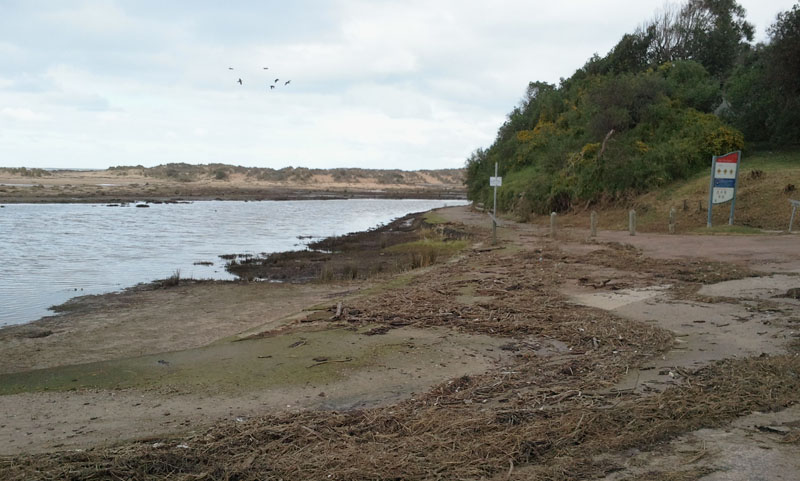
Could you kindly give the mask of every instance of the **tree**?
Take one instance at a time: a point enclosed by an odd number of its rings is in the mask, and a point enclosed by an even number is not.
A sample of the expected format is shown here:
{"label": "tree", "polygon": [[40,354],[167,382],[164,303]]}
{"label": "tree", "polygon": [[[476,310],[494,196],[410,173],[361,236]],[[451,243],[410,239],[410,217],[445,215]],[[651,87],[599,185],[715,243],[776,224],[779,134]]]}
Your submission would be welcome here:
{"label": "tree", "polygon": [[771,80],[781,91],[785,96],[794,97],[800,96],[800,56],[800,3],[788,11],[778,14],[776,21],[768,30],[770,41],[768,57],[772,67],[770,73]]}
{"label": "tree", "polygon": [[726,94],[732,108],[726,117],[732,123],[743,131],[748,141],[767,142],[775,146],[796,143],[800,137],[800,48],[800,7],[796,5],[790,10],[779,14],[774,24],[768,29],[769,43],[765,45],[758,45],[747,54],[741,63],[733,72],[725,86]]}
{"label": "tree", "polygon": [[645,27],[651,39],[648,48],[648,57],[651,64],[657,65],[678,60],[694,60],[702,64],[710,74],[723,80],[730,72],[739,56],[748,47],[746,41],[752,41],[754,29],[752,25],[745,20],[745,10],[734,0],[689,0],[682,8],[670,3],[661,11],[656,14]]}
{"label": "tree", "polygon": [[698,61],[713,75],[721,79],[725,79],[734,66],[737,59],[745,50],[747,45],[744,41],[753,41],[754,27],[745,20],[745,9],[734,0],[690,0],[681,12],[685,20],[683,27],[689,29],[686,33],[686,58]]}
{"label": "tree", "polygon": [[654,29],[649,29],[646,33],[643,29],[638,29],[632,34],[625,34],[618,44],[613,48],[607,58],[608,66],[608,71],[612,73],[636,73],[645,70],[650,63],[648,52],[654,39]]}
{"label": "tree", "polygon": [[774,120],[774,131],[771,139],[779,144],[797,143],[800,137],[800,4],[796,4],[791,10],[779,14],[775,22],[768,31],[770,38],[770,43],[766,52],[767,64],[767,81],[772,88],[777,101],[776,109],[773,116]]}
{"label": "tree", "polygon": [[678,59],[685,58],[686,38],[687,33],[693,30],[692,26],[688,24],[692,19],[686,16],[683,11],[674,4],[666,4],[663,9],[654,15],[645,28],[650,38],[652,39],[648,47],[648,58],[652,64],[658,65]]}

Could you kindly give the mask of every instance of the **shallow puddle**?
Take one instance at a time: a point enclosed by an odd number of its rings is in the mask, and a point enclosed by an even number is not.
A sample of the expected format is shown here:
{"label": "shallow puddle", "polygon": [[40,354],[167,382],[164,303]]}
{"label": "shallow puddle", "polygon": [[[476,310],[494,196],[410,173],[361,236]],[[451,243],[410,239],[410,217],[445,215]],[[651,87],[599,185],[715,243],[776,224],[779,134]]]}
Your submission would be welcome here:
{"label": "shallow puddle", "polygon": [[630,289],[624,289],[616,291],[601,291],[590,293],[584,293],[571,296],[574,301],[585,306],[594,307],[606,310],[613,310],[631,304],[654,298],[661,294],[670,287],[669,285]]}

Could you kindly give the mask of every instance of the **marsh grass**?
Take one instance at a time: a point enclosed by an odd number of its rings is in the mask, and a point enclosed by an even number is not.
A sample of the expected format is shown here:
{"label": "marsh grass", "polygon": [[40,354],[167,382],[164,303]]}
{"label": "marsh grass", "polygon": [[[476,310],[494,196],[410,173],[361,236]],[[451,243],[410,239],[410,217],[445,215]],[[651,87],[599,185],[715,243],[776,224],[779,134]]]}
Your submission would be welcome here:
{"label": "marsh grass", "polygon": [[161,281],[161,285],[163,288],[174,287],[179,286],[181,279],[180,269],[176,269],[173,274],[169,277]]}
{"label": "marsh grass", "polygon": [[434,264],[440,259],[449,257],[466,247],[466,241],[460,240],[448,240],[442,237],[436,238],[431,238],[427,237],[417,241],[396,245],[387,249],[388,252],[407,254],[409,261],[408,265],[412,269],[427,267]]}

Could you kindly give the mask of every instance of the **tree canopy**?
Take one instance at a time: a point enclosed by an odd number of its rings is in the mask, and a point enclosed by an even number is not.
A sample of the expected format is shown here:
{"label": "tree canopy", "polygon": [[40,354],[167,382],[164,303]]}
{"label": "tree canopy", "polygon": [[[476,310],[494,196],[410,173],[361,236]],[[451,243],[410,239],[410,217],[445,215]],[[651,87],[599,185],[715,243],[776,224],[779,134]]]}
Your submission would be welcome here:
{"label": "tree canopy", "polygon": [[491,147],[476,150],[466,161],[468,195],[472,200],[486,202],[490,199],[489,178],[497,161],[505,181],[498,197],[499,209],[516,211],[523,217],[532,212],[543,214],[598,202],[624,199],[668,182],[688,177],[708,165],[712,156],[743,148],[746,140],[767,140],[776,143],[797,141],[800,122],[798,67],[800,60],[800,7],[781,13],[769,31],[770,43],[752,47],[753,27],[745,19],[745,10],[734,0],[689,0],[681,5],[668,5],[632,33],[625,35],[603,58],[596,54],[571,76],[558,85],[530,81],[520,102],[508,115]]}

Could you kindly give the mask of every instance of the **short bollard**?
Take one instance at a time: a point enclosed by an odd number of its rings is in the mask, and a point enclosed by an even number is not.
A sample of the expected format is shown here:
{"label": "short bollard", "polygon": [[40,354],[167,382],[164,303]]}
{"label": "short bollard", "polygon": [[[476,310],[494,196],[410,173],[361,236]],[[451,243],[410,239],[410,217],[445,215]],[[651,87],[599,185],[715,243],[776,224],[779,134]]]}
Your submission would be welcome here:
{"label": "short bollard", "polygon": [[669,233],[671,234],[675,234],[676,224],[676,219],[675,221],[676,214],[676,210],[674,207],[670,209],[669,216]]}
{"label": "short bollard", "polygon": [[556,236],[556,220],[557,214],[553,211],[550,216],[550,236],[553,238],[557,237]]}
{"label": "short bollard", "polygon": [[629,232],[631,236],[635,236],[636,234],[636,212],[633,208],[629,212]]}
{"label": "short bollard", "polygon": [[590,215],[590,236],[592,237],[596,237],[597,235],[597,216],[598,216],[596,211],[592,211]]}

